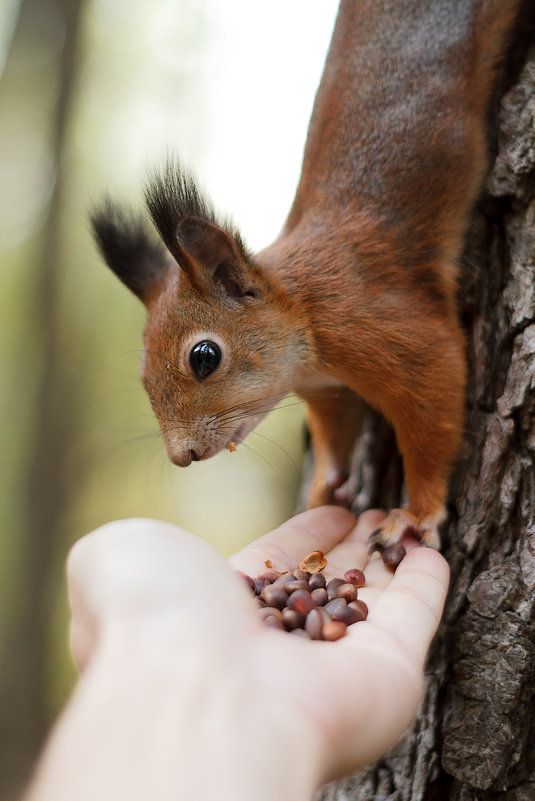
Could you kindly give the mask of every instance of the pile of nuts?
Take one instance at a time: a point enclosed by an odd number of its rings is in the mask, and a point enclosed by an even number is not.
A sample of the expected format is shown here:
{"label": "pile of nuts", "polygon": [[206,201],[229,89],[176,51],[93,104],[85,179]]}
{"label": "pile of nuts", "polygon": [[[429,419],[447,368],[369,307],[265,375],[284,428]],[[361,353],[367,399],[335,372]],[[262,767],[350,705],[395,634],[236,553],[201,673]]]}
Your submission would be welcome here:
{"label": "pile of nuts", "polygon": [[334,641],[344,636],[348,626],[366,619],[369,607],[358,597],[358,589],[366,584],[364,573],[356,568],[346,571],[343,578],[332,578],[328,582],[322,572],[327,563],[322,553],[317,551],[305,557],[297,569],[291,572],[280,572],[273,569],[270,561],[266,562],[267,570],[256,578],[240,573],[256,597],[260,615],[266,625],[309,639]]}

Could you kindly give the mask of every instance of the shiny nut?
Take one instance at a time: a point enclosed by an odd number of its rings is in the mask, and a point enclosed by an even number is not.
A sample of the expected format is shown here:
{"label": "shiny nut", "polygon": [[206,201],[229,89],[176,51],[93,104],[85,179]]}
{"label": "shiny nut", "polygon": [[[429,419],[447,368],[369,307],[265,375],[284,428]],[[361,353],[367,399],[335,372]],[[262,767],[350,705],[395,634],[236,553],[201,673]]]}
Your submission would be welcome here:
{"label": "shiny nut", "polygon": [[362,570],[354,568],[349,570],[344,573],[344,577],[345,581],[352,584],[358,588],[365,586],[365,576]]}
{"label": "shiny nut", "polygon": [[302,613],[302,614],[307,615],[317,605],[310,593],[307,590],[299,589],[288,596],[287,605],[290,608]]}
{"label": "shiny nut", "polygon": [[315,573],[311,575],[308,581],[310,591],[320,588],[326,588],[326,580],[324,574],[320,572],[321,573]]}
{"label": "shiny nut", "polygon": [[347,628],[346,624],[340,621],[331,620],[322,627],[322,639],[330,641],[334,641],[339,639],[345,635]]}
{"label": "shiny nut", "polygon": [[339,586],[346,583],[344,579],[338,578],[333,578],[327,583],[326,588],[330,600],[336,596],[336,591]]}
{"label": "shiny nut", "polygon": [[282,610],[281,617],[283,625],[287,631],[292,631],[297,628],[303,628],[306,616],[294,609],[286,608]]}
{"label": "shiny nut", "polygon": [[328,597],[326,589],[320,587],[311,591],[311,596],[314,600],[318,606],[322,606],[328,602]]}
{"label": "shiny nut", "polygon": [[335,598],[344,598],[348,603],[357,599],[357,588],[352,584],[348,583],[344,583],[337,587],[335,591]]}
{"label": "shiny nut", "polygon": [[364,601],[360,600],[355,601],[351,602],[347,605],[359,611],[359,614],[361,614],[364,621],[368,615],[368,606]]}
{"label": "shiny nut", "polygon": [[323,617],[318,609],[312,609],[306,617],[304,628],[312,640],[316,640],[321,639],[321,635],[324,622]]}
{"label": "shiny nut", "polygon": [[349,606],[339,606],[332,612],[332,621],[341,621],[348,626],[361,621],[365,619],[361,612],[353,607]]}
{"label": "shiny nut", "polygon": [[269,606],[282,609],[286,606],[288,597],[286,590],[282,587],[278,587],[268,584],[263,587],[260,597],[264,599]]}

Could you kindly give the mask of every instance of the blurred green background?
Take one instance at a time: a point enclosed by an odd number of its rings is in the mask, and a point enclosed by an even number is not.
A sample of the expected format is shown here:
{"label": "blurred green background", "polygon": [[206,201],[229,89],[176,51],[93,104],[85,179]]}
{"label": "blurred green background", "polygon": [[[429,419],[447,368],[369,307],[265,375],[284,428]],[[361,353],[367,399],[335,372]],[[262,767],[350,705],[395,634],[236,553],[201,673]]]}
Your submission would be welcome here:
{"label": "blurred green background", "polygon": [[0,271],[1,293],[0,381],[3,480],[0,484],[0,798],[13,798],[45,733],[76,679],[67,648],[68,616],[62,570],[68,548],[79,536],[113,518],[143,516],[173,520],[206,538],[227,555],[291,515],[300,478],[304,442],[303,407],[291,400],[275,411],[238,451],[180,470],[167,463],[154,417],[137,376],[144,308],[98,260],[88,232],[87,211],[106,189],[136,207],[145,170],[171,150],[192,166],[222,212],[233,216],[252,250],[266,245],[277,233],[289,208],[298,178],[307,122],[333,24],[336,0],[277,0],[265,5],[241,0],[0,0]]}

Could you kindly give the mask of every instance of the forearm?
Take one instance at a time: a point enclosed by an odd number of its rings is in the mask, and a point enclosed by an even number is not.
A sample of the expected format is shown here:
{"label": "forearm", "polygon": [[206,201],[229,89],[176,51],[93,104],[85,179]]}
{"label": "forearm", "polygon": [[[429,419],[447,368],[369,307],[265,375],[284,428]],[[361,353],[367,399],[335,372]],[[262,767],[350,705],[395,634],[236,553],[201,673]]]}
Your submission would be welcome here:
{"label": "forearm", "polygon": [[[55,728],[39,764],[25,801],[117,801],[128,797],[129,801],[230,798],[234,801],[310,800],[317,780],[315,738],[297,718],[277,701],[260,698],[238,666],[230,664],[224,655],[181,648],[174,654],[149,652],[123,632],[116,632],[98,650]],[[213,671],[214,658],[225,663],[220,671]],[[302,748],[310,749],[310,760],[302,760]]]}

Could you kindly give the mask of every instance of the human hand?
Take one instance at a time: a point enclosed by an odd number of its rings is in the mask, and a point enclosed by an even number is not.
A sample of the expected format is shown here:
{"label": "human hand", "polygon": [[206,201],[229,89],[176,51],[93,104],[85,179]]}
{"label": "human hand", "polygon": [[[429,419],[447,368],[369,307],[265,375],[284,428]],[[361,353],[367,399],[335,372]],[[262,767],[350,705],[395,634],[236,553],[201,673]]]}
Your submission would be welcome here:
{"label": "human hand", "polygon": [[[211,748],[218,752],[221,763],[234,763],[234,771],[250,772],[249,786],[265,785],[266,775],[276,787],[279,779],[308,782],[311,790],[326,781],[375,760],[397,741],[415,714],[420,697],[425,656],[441,615],[448,579],[447,564],[437,552],[408,544],[408,555],[393,576],[376,554],[369,560],[366,541],[382,517],[382,512],[366,512],[357,522],[347,511],[334,507],[324,507],[301,514],[232,557],[231,567],[255,575],[263,571],[268,558],[278,570],[293,569],[309,551],[320,549],[327,555],[326,576],[341,575],[352,566],[365,569],[367,584],[358,594],[370,607],[368,620],[350,627],[346,636],[334,643],[304,641],[267,627],[261,622],[243,579],[235,575],[223,558],[201,540],[169,524],[145,520],[113,522],[83,539],[73,550],[69,562],[70,591],[73,608],[72,641],[74,656],[83,668],[114,641],[126,646],[132,660],[164,660],[176,670],[177,683],[191,695],[191,683],[204,687],[201,703],[210,707],[211,726],[225,732],[226,746],[211,741],[211,733],[191,724],[191,720],[176,720],[188,730],[188,749],[196,743],[205,758]],[[214,721],[212,708],[217,708],[219,719]],[[196,764],[191,752],[187,764]]]}
{"label": "human hand", "polygon": [[369,537],[385,516],[383,512],[372,510],[363,513],[358,520],[339,507],[323,507],[297,516],[238,553],[230,560],[233,567],[253,576],[263,573],[267,559],[279,571],[295,569],[305,554],[321,549],[328,559],[324,573],[327,580],[355,567],[365,571],[366,585],[357,594],[369,607],[368,620],[349,627],[344,638],[334,643],[319,644],[298,639],[295,648],[277,631],[273,631],[270,653],[265,655],[267,676],[279,691],[283,686],[293,702],[306,708],[323,736],[326,759],[326,780],[338,777],[376,760],[395,744],[413,719],[421,696],[426,655],[441,618],[449,581],[449,569],[446,561],[437,551],[419,546],[416,539],[403,538],[408,554],[394,573],[386,567],[378,553],[368,554]]}

